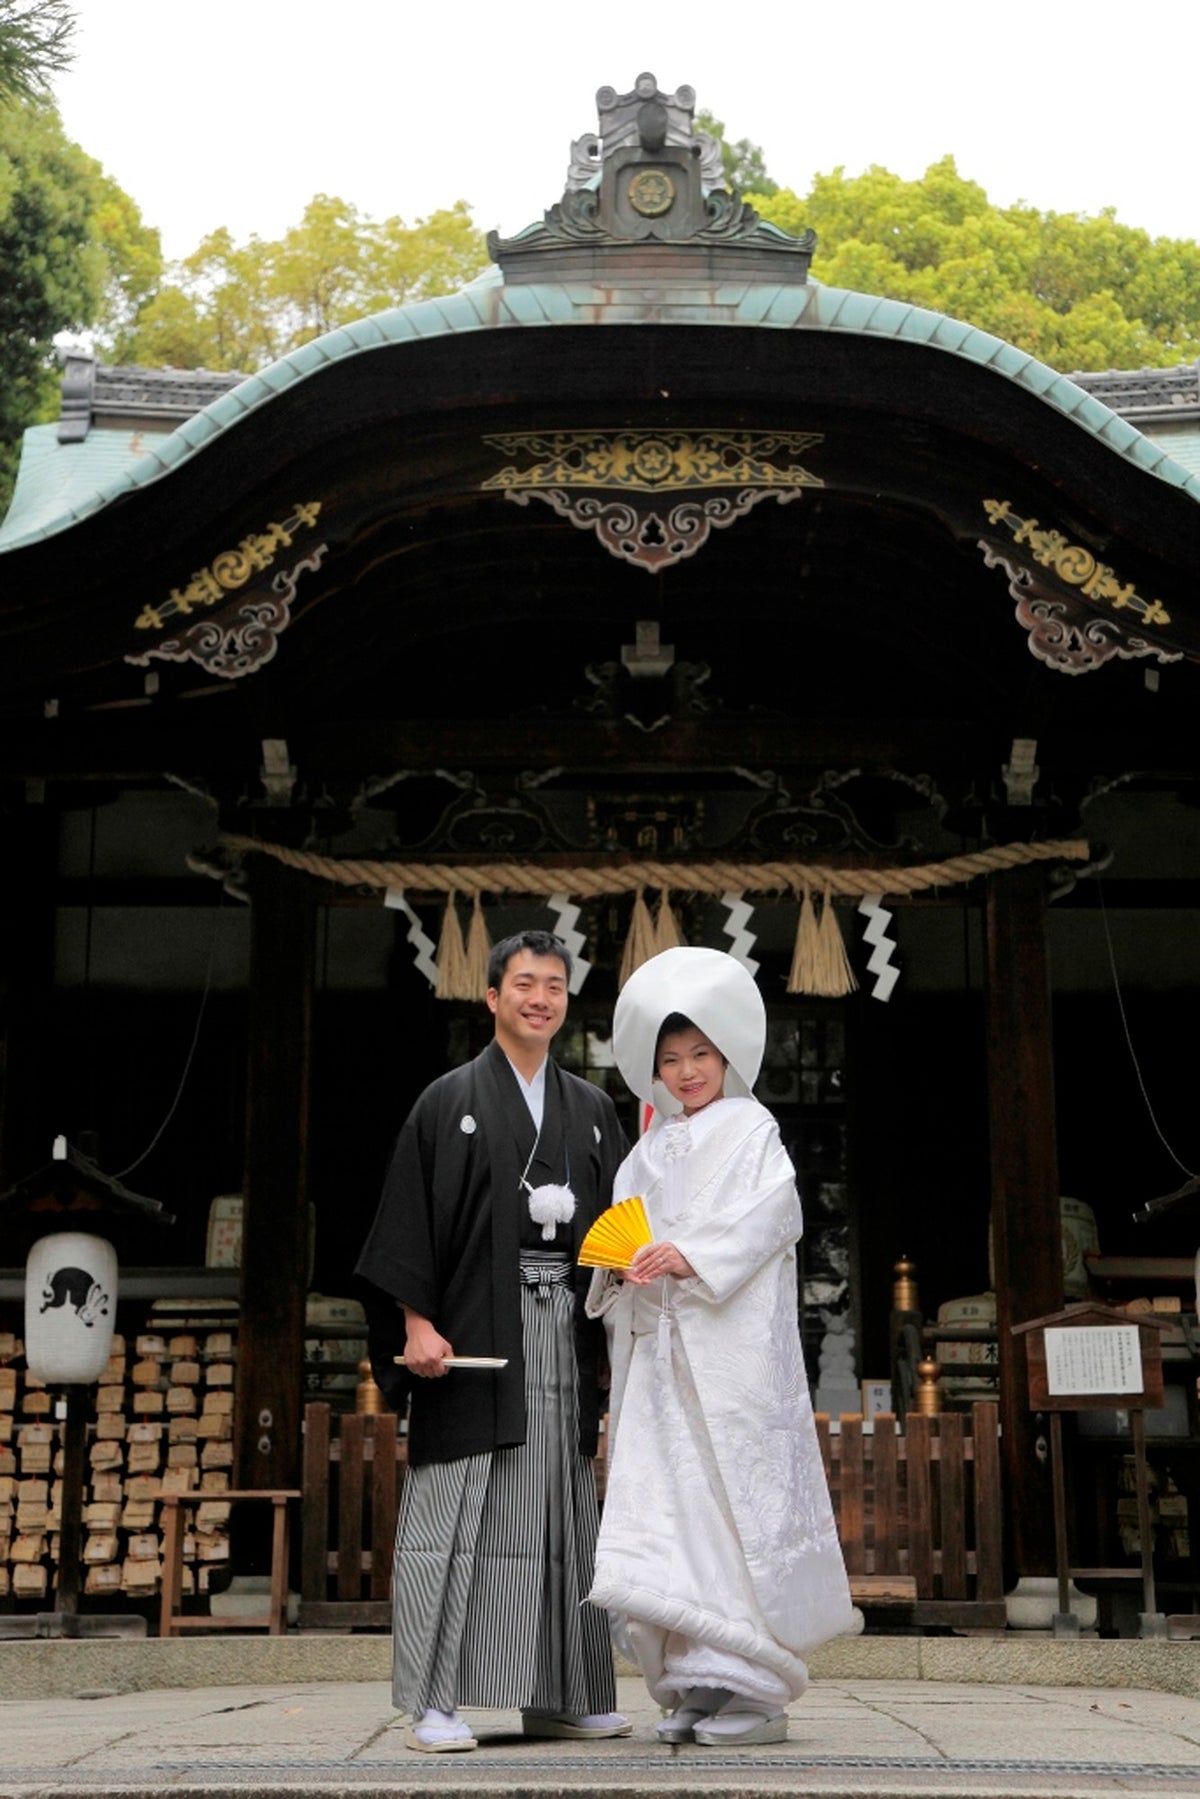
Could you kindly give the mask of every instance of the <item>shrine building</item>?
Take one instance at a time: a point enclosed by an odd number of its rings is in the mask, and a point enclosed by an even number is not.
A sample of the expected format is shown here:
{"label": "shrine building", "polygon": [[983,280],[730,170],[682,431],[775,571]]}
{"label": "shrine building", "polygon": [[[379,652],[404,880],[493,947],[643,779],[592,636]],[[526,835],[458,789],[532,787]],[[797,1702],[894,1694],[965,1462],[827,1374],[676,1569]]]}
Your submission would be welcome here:
{"label": "shrine building", "polygon": [[[467,288],[338,328],[247,378],[66,361],[60,420],[30,429],[0,545],[0,803],[8,874],[0,900],[0,1192],[43,1163],[58,1132],[177,1217],[122,1266],[128,1333],[153,1326],[154,1300],[222,1302],[237,1315],[231,1478],[246,1489],[295,1487],[323,1312],[306,1295],[346,1302],[393,1138],[421,1087],[491,1034],[483,1006],[436,990],[458,938],[554,928],[579,957],[561,1059],[612,1092],[630,1133],[639,1123],[612,1062],[611,1019],[623,959],[673,939],[730,950],[757,974],[770,1022],[760,1096],[778,1115],[806,1208],[801,1307],[818,1407],[852,1414],[856,1390],[897,1378],[895,1264],[912,1262],[925,1324],[956,1303],[987,1327],[943,1360],[943,1405],[999,1404],[1006,1583],[1053,1569],[1049,1475],[1027,1399],[1022,1324],[1081,1296],[1170,1302],[1187,1319],[1200,1216],[1185,1200],[1139,1225],[1133,1215],[1198,1168],[1187,1017],[1200,992],[1200,401],[1196,367],[1068,378],[968,323],[820,283],[820,244],[770,227],[724,185],[719,146],[694,126],[695,95],[641,75],[630,93],[600,89],[598,129],[574,143],[562,196]],[[1174,1478],[1200,1502],[1194,1357],[1179,1333]],[[23,1241],[0,1251],[0,1328],[18,1332]],[[1195,1576],[1182,1538],[1165,1572],[1185,1587]]]}

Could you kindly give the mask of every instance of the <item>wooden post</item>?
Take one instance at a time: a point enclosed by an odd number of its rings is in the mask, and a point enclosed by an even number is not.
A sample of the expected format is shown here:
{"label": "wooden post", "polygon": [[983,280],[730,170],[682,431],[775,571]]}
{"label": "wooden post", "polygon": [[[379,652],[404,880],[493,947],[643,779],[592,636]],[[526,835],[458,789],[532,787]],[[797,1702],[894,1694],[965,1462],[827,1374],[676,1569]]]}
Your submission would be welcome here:
{"label": "wooden post", "polygon": [[55,913],[55,884],[60,819],[55,809],[42,803],[16,811],[6,822],[6,859],[13,876],[0,888],[0,1191],[48,1158],[52,1133],[62,1125],[53,1117],[52,1096],[58,1089],[51,1075]]}
{"label": "wooden post", "polygon": [[1016,1577],[1053,1575],[1055,1568],[1052,1489],[1045,1421],[1029,1410],[1024,1340],[1013,1335],[1012,1325],[1058,1310],[1062,1302],[1062,1254],[1055,1124],[1050,987],[1045,925],[1044,874],[1028,867],[989,879],[986,898],[987,1032],[993,1251],[996,1288],[1003,1468],[1008,1526],[1007,1551]]}
{"label": "wooden post", "polygon": [[1141,1405],[1130,1409],[1131,1435],[1134,1449],[1136,1489],[1143,1595],[1142,1632],[1147,1635],[1147,1620],[1159,1619],[1153,1561],[1153,1529],[1150,1505],[1148,1468],[1146,1455],[1144,1413]]}
{"label": "wooden post", "polygon": [[312,880],[261,856],[253,864],[246,1163],[241,1298],[234,1435],[236,1487],[257,1490],[297,1486],[300,1473],[303,1340],[309,1252],[307,1179],[312,1000],[315,941],[315,900]]}
{"label": "wooden post", "polygon": [[[58,1564],[56,1578],[56,1610],[65,1619],[75,1617],[79,1609],[82,1538],[83,1494],[86,1464],[86,1437],[87,1393],[83,1385],[74,1382],[65,1389],[64,1447]],[[70,1634],[69,1628],[64,1628],[64,1635]]]}

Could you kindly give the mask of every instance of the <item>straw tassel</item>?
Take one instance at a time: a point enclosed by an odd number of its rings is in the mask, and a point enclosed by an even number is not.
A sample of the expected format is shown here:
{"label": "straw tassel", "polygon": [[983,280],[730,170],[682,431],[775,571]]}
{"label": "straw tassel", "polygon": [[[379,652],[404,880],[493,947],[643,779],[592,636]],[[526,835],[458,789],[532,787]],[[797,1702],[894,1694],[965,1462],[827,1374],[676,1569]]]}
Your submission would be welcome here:
{"label": "straw tassel", "polygon": [[684,941],[677,919],[670,905],[669,891],[665,888],[660,890],[660,899],[654,927],[655,945],[657,952],[683,945]]}
{"label": "straw tassel", "polygon": [[823,898],[821,918],[818,930],[817,983],[814,992],[823,997],[842,997],[857,990],[858,984],[848,957],[831,893],[827,888]]}
{"label": "straw tassel", "polygon": [[633,972],[656,954],[658,948],[653,922],[645,901],[643,889],[639,888],[636,895],[619,973],[619,986],[623,986]]}
{"label": "straw tassel", "polygon": [[465,998],[480,1000],[485,998],[488,986],[488,964],[492,945],[482,911],[480,896],[475,893],[465,952]]}
{"label": "straw tassel", "polygon": [[819,927],[809,890],[806,886],[802,893],[793,957],[786,990],[791,993],[815,994],[820,991],[818,984]]}
{"label": "straw tassel", "polygon": [[452,890],[448,896],[443,918],[437,955],[437,981],[434,994],[440,999],[451,1000],[469,997],[466,988],[466,952],[456,908],[456,895]]}

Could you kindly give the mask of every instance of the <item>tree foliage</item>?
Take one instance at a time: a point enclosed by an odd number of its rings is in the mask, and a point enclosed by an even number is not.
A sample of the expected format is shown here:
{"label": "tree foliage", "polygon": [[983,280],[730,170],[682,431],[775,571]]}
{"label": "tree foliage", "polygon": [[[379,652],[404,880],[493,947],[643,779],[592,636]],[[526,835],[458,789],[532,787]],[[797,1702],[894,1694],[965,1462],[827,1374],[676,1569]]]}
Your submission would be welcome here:
{"label": "tree foliage", "polygon": [[793,233],[810,226],[818,233],[812,274],[826,284],[909,301],[986,329],[1062,371],[1169,366],[1200,355],[1200,243],[1157,237],[1119,222],[1110,208],[1095,216],[1039,211],[1023,203],[1003,209],[990,203],[982,187],[961,175],[949,155],[910,182],[877,165],[852,178],[841,168],[817,176],[807,197],[786,188],[753,201],[762,217]]}
{"label": "tree foliage", "polygon": [[375,222],[342,199],[319,194],[308,204],[300,223],[273,242],[254,236],[240,246],[224,227],[208,235],[193,254],[174,267],[171,278],[142,311],[129,345],[129,358],[142,364],[252,371],[332,329],[390,307],[454,291],[482,270],[488,260],[483,237],[472,222],[469,207],[461,201],[410,226],[398,217]]}
{"label": "tree foliage", "polygon": [[53,76],[62,72],[74,57],[72,41],[75,22],[67,0],[0,0],[0,96],[29,100],[45,99],[48,95]]}
{"label": "tree foliage", "polygon": [[157,233],[146,228],[135,205],[92,159],[66,137],[56,113],[46,104],[0,102],[0,368],[0,510],[4,506],[20,436],[27,425],[55,414],[58,373],[53,341],[61,335],[96,331],[108,350],[119,348],[137,312],[159,280],[162,265]]}
{"label": "tree foliage", "polygon": [[695,114],[694,126],[714,137],[720,145],[727,187],[744,195],[769,196],[779,192],[778,185],[767,173],[762,148],[744,137],[733,143],[728,142],[726,125],[709,111],[702,109]]}

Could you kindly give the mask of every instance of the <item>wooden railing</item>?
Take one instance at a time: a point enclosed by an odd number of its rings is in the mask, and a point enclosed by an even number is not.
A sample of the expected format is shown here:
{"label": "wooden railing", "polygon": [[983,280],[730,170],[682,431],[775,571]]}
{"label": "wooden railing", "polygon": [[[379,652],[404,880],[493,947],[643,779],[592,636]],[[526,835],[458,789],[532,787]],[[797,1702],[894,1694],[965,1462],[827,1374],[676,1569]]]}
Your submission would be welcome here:
{"label": "wooden railing", "polygon": [[387,1628],[391,1619],[390,1595],[395,1528],[404,1468],[404,1446],[394,1414],[333,1414],[327,1402],[312,1402],[305,1407],[303,1475],[300,1628]]}
{"label": "wooden railing", "polygon": [[[1001,1628],[1004,1624],[998,1423],[996,1406],[977,1402],[970,1415],[946,1412],[933,1418],[909,1413],[903,1434],[889,1415],[878,1416],[868,1432],[859,1416],[844,1415],[836,1432],[818,1415],[817,1428],[852,1590],[869,1617],[924,1626]],[[393,1414],[339,1416],[319,1401],[305,1407],[300,1628],[385,1628],[389,1625],[393,1541],[404,1467],[403,1445]]]}
{"label": "wooden railing", "polygon": [[979,1401],[970,1413],[908,1414],[902,1434],[891,1415],[876,1416],[870,1433],[859,1416],[843,1415],[838,1432],[831,1432],[828,1417],[818,1416],[817,1427],[852,1591],[866,1611],[885,1606],[894,1622],[899,1608],[907,1608],[914,1625],[1001,1628],[1006,1622],[1002,1561],[1002,1516],[997,1406]]}

